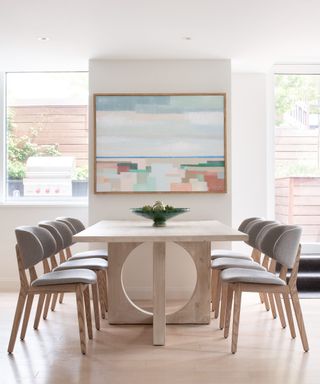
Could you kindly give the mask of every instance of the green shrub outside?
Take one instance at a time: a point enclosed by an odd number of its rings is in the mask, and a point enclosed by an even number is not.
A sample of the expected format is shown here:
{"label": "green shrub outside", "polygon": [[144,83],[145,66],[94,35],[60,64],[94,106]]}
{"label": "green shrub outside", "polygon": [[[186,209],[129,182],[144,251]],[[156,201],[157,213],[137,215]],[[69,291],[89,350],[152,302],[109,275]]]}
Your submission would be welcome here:
{"label": "green shrub outside", "polygon": [[[30,129],[30,135],[18,137],[14,133],[11,114],[9,112],[8,119],[7,157],[8,161],[7,171],[9,180],[21,180],[25,177],[26,169],[26,163],[29,157],[34,156],[61,156],[58,144],[46,145],[40,145],[33,142],[32,140],[38,136],[38,130],[34,129]],[[85,181],[88,179],[88,169],[85,167],[76,167],[73,177],[74,180]]]}

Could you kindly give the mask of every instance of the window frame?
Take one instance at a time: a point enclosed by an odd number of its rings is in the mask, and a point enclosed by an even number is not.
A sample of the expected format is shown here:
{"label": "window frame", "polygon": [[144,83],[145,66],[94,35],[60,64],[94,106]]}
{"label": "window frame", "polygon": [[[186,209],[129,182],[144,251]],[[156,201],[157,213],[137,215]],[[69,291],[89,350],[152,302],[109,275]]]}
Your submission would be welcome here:
{"label": "window frame", "polygon": [[[273,208],[273,212],[275,213],[275,170],[276,172],[275,165],[275,100],[274,96],[275,84],[275,75],[320,75],[320,64],[313,63],[305,64],[296,64],[280,63],[274,65],[272,69],[272,102],[271,104],[272,110],[270,113],[272,125],[270,131],[270,136],[268,135],[273,144],[272,145],[272,152],[270,152],[272,159],[273,166],[272,167],[272,172],[268,172],[272,185],[269,189],[269,196],[268,200]],[[302,244],[303,248],[309,253],[320,253],[320,243],[316,242],[303,242]]]}
{"label": "window frame", "polygon": [[[8,199],[7,168],[7,123],[7,81],[6,83],[7,74],[22,73],[86,73],[89,75],[88,71],[6,71],[0,73],[0,135],[2,139],[0,145],[1,145],[0,154],[0,206],[16,206],[27,207],[31,206],[44,207],[63,207],[67,206],[76,207],[88,207],[90,188],[89,181],[90,179],[88,175],[88,193],[86,197],[77,198],[72,196],[68,198],[63,197],[59,198],[52,198],[52,200],[44,198],[36,198],[16,200],[12,199]],[[88,142],[88,169],[89,167],[89,144]],[[89,103],[87,103],[88,113],[89,114]],[[89,125],[89,115],[88,117],[87,121]],[[88,128],[88,139],[89,137],[89,126]]]}

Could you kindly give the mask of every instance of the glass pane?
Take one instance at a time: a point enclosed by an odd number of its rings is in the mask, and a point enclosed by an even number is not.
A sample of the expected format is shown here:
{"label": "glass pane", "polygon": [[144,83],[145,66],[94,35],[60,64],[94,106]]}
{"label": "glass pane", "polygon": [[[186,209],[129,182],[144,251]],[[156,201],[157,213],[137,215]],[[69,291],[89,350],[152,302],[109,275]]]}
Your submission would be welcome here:
{"label": "glass pane", "polygon": [[74,72],[60,73],[8,73],[6,78],[7,96],[7,198],[17,200],[66,200],[76,198],[80,199],[87,196],[88,170],[88,74],[84,72]]}
{"label": "glass pane", "polygon": [[320,154],[319,150],[320,142],[320,75],[275,75],[275,114],[276,118],[275,135],[275,142],[276,206],[276,218],[284,223],[301,225],[303,229],[303,242],[320,242]]}

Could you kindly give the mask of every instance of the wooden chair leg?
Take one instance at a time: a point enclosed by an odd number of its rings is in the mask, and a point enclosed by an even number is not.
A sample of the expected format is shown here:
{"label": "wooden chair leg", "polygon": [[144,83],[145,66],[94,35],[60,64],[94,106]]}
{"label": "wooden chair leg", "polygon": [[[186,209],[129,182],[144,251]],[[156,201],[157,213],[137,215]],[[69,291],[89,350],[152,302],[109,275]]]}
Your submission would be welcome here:
{"label": "wooden chair leg", "polygon": [[46,296],[44,308],[43,315],[43,319],[46,320],[47,318],[50,305],[50,302],[52,294],[47,294]]}
{"label": "wooden chair leg", "polygon": [[265,303],[264,302],[264,298],[263,293],[260,292],[259,295],[261,304]]}
{"label": "wooden chair leg", "polygon": [[61,305],[63,303],[64,293],[60,293],[59,302]]}
{"label": "wooden chair leg", "polygon": [[294,324],[293,319],[290,302],[288,294],[283,294],[283,298],[285,306],[287,317],[288,322],[290,330],[291,336],[293,338],[297,337],[296,336],[295,328]]}
{"label": "wooden chair leg", "polygon": [[221,304],[221,310],[220,317],[219,328],[222,329],[224,328],[225,318],[226,307],[227,301],[228,287],[227,283],[222,283],[222,287]]}
{"label": "wooden chair leg", "polygon": [[104,270],[100,272],[99,273],[101,288],[103,292],[103,297],[105,312],[108,312],[108,307],[107,290],[107,283],[106,274],[106,270]]}
{"label": "wooden chair leg", "polygon": [[220,271],[217,271],[217,283],[215,296],[214,311],[214,317],[215,319],[218,318],[219,314],[220,307],[221,293],[221,286]]}
{"label": "wooden chair leg", "polygon": [[212,307],[212,311],[216,310],[215,309],[215,296],[217,291],[218,277],[218,271],[214,269],[212,269],[211,276],[211,295]]}
{"label": "wooden chair leg", "polygon": [[106,312],[104,296],[104,291],[103,284],[104,286],[103,278],[101,278],[101,273],[104,273],[104,271],[97,271],[97,282],[99,294],[100,307],[101,311],[101,316],[104,320],[105,318],[105,312]]}
{"label": "wooden chair leg", "polygon": [[232,334],[232,340],[231,351],[233,354],[236,353],[237,349],[238,336],[239,326],[240,315],[241,303],[241,291],[240,286],[237,286],[235,290],[234,299],[233,323]]}
{"label": "wooden chair leg", "polygon": [[105,270],[103,275],[104,277],[104,282],[105,298],[105,304],[106,312],[108,312],[108,279],[107,270]]}
{"label": "wooden chair leg", "polygon": [[39,325],[41,314],[43,307],[45,296],[45,294],[40,294],[39,296],[37,308],[36,314],[34,322],[34,326],[32,327],[37,330]]}
{"label": "wooden chair leg", "polygon": [[266,293],[262,293],[263,299],[263,303],[264,301],[266,311],[269,311],[270,310],[270,306],[268,296]]}
{"label": "wooden chair leg", "polygon": [[20,337],[21,340],[24,340],[25,338],[27,327],[29,321],[30,315],[31,310],[34,296],[33,294],[29,294],[27,298],[26,306],[25,308],[24,317],[21,330]]}
{"label": "wooden chair leg", "polygon": [[13,351],[20,323],[24,307],[27,295],[25,292],[20,291],[17,303],[14,319],[10,338],[8,346],[8,353],[12,353]]}
{"label": "wooden chair leg", "polygon": [[298,295],[296,288],[292,288],[294,289],[290,289],[291,299],[292,297],[292,303],[294,310],[296,319],[298,326],[301,339],[304,351],[307,352],[309,349],[309,347],[306,332],[302,313]]}
{"label": "wooden chair leg", "polygon": [[82,289],[80,285],[79,284],[76,288],[76,302],[77,306],[78,322],[79,327],[80,345],[82,354],[86,354],[86,339],[85,322],[85,318],[84,307]]}
{"label": "wooden chair leg", "polygon": [[98,295],[97,284],[92,284],[92,292],[93,304],[95,320],[95,325],[97,330],[100,330],[100,315],[99,308]]}
{"label": "wooden chair leg", "polygon": [[92,323],[91,312],[90,298],[89,291],[89,286],[87,286],[87,288],[83,291],[84,303],[85,307],[86,317],[87,330],[89,339],[92,339],[93,337]]}
{"label": "wooden chair leg", "polygon": [[226,310],[225,315],[224,333],[224,337],[227,338],[229,334],[230,320],[231,316],[231,312],[233,297],[233,293],[234,293],[233,289],[231,285],[228,285],[227,298]]}
{"label": "wooden chair leg", "polygon": [[274,296],[277,308],[278,313],[282,328],[286,328],[286,322],[285,318],[281,301],[281,298],[279,293],[275,293]]}
{"label": "wooden chair leg", "polygon": [[55,311],[57,301],[58,297],[58,293],[54,293],[56,294],[53,294],[51,305],[51,311]]}
{"label": "wooden chair leg", "polygon": [[275,304],[274,297],[273,293],[268,293],[268,297],[271,309],[271,312],[274,319],[278,318],[277,317],[277,313]]}

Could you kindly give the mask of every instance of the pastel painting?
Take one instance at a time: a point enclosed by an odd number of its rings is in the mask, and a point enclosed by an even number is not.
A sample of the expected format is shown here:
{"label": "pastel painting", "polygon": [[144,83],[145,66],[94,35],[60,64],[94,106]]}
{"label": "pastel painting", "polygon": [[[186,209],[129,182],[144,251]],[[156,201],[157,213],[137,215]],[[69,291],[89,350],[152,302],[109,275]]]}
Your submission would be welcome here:
{"label": "pastel painting", "polygon": [[109,95],[95,95],[95,130],[96,182],[95,189],[96,193],[120,192],[225,192],[225,94],[155,95]]}

